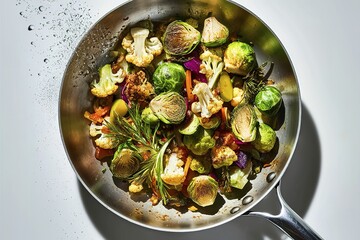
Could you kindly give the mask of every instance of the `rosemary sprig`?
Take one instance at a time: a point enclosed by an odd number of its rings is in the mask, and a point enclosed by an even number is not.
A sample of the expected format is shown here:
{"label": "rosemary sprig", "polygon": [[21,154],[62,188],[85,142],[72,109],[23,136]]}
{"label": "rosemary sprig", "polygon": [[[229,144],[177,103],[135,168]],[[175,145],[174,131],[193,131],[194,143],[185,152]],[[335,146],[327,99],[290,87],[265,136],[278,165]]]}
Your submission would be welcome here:
{"label": "rosemary sprig", "polygon": [[144,159],[140,164],[140,169],[132,175],[126,179],[130,182],[134,182],[137,184],[142,184],[146,181],[150,186],[154,179],[156,182],[156,188],[162,199],[165,206],[170,196],[167,190],[167,186],[163,181],[161,177],[164,168],[163,163],[164,154],[173,137],[172,135],[161,147],[160,137],[157,133],[160,126],[159,122],[153,129],[149,124],[144,123],[141,118],[141,114],[139,106],[136,104],[132,104],[128,111],[129,117],[127,118],[117,116],[114,123],[107,122],[107,126],[109,130],[109,134],[116,138],[121,142],[127,142],[141,154],[148,152],[149,156],[146,160]]}
{"label": "rosemary sprig", "polygon": [[173,137],[172,137],[161,147],[159,151],[152,155],[147,161],[143,161],[139,171],[138,170],[135,174],[128,178],[128,180],[136,182],[138,184],[142,183],[147,180],[151,185],[154,178],[156,182],[156,187],[165,206],[170,198],[170,196],[167,190],[167,185],[163,181],[161,177],[164,168],[163,163],[164,154]]}
{"label": "rosemary sprig", "polygon": [[267,66],[268,62],[264,62],[264,63],[260,65],[260,66],[249,73],[248,75],[243,78],[244,80],[244,94],[246,102],[253,103],[255,97],[260,90],[265,86],[268,79],[273,69],[274,63],[272,62],[266,74],[264,72],[266,66]]}
{"label": "rosemary sprig", "polygon": [[163,181],[161,177],[161,175],[163,172],[164,167],[163,164],[163,160],[164,154],[167,148],[171,141],[172,141],[173,137],[172,137],[162,146],[158,154],[157,155],[154,168],[153,169],[153,175],[155,176],[157,189],[158,189],[161,197],[164,204],[165,205],[167,204],[167,200],[170,199],[170,196],[167,190],[167,186]]}
{"label": "rosemary sprig", "polygon": [[131,105],[133,106],[128,109],[129,118],[127,119],[123,117],[117,116],[115,123],[107,122],[106,126],[109,128],[110,132],[109,134],[113,136],[119,140],[119,142],[123,142],[131,140],[137,145],[140,144],[149,147],[153,149],[158,150],[157,140],[156,137],[156,133],[159,127],[159,123],[153,130],[150,125],[145,123],[141,119],[141,114],[139,106],[140,105],[134,104]]}

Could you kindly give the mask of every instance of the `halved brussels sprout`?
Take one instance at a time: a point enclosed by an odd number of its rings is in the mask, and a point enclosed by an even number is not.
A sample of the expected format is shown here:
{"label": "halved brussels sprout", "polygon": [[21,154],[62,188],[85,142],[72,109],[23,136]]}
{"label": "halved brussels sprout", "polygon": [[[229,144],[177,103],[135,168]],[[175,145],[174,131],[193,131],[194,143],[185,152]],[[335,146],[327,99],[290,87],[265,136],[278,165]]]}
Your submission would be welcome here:
{"label": "halved brussels sprout", "polygon": [[256,138],[252,143],[256,150],[257,150],[262,153],[264,153],[268,152],[272,150],[276,142],[276,134],[274,130],[271,127],[264,123],[260,123],[258,129],[256,136]]}
{"label": "halved brussels sprout", "polygon": [[184,98],[179,93],[175,92],[166,92],[162,93],[151,100],[149,106],[155,115],[163,122],[167,124],[177,124],[181,123],[184,119],[186,114],[186,103]]}
{"label": "halved brussels sprout", "polygon": [[255,140],[256,136],[257,116],[255,112],[254,107],[248,104],[241,104],[234,108],[232,113],[231,122],[231,127],[234,134],[240,141],[245,142],[250,142]]}
{"label": "halved brussels sprout", "polygon": [[187,193],[188,191],[189,196],[194,202],[203,207],[212,205],[215,201],[217,195],[218,189],[218,183],[211,177],[207,175],[199,175],[201,176],[194,177],[191,181],[187,188]]}
{"label": "halved brussels sprout", "polygon": [[172,91],[179,92],[183,88],[186,76],[185,73],[185,69],[180,64],[169,62],[164,62],[157,67],[152,77],[154,88],[156,93],[159,94],[163,92]]}
{"label": "halved brussels sprout", "polygon": [[224,53],[224,58],[225,68],[224,68],[227,72],[241,75],[245,76],[252,70],[257,66],[257,64],[254,50],[251,46],[245,43],[241,42],[231,42],[227,47]]}
{"label": "halved brussels sprout", "polygon": [[210,17],[205,19],[202,34],[201,41],[205,46],[210,47],[216,47],[221,45],[225,43],[226,42],[229,35],[229,31],[227,27],[222,24],[214,17]]}
{"label": "halved brussels sprout", "polygon": [[120,145],[118,149],[115,153],[110,165],[110,169],[113,175],[118,178],[123,179],[125,179],[135,173],[140,167],[141,156],[136,152],[130,149],[126,148]]}
{"label": "halved brussels sprout", "polygon": [[259,92],[255,98],[255,105],[261,112],[266,114],[269,115],[275,115],[279,110],[281,106],[282,102],[282,95],[281,93],[276,87],[272,86],[266,86],[261,90]]}
{"label": "halved brussels sprout", "polygon": [[186,55],[192,52],[196,47],[199,43],[201,38],[201,33],[188,23],[179,20],[175,20],[168,25],[163,36],[163,43],[165,52],[172,55]]}

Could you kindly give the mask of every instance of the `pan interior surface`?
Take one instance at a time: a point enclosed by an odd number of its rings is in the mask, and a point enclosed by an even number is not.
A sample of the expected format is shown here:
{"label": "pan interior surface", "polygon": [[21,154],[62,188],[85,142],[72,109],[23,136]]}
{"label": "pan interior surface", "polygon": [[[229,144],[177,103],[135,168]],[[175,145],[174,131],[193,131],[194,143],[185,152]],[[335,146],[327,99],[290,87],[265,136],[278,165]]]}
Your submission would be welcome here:
{"label": "pan interior surface", "polygon": [[[135,0],[118,7],[109,13],[93,26],[80,42],[68,64],[63,80],[60,96],[59,111],[59,122],[64,145],[71,163],[79,179],[87,190],[103,205],[116,214],[130,221],[149,228],[166,231],[191,231],[204,229],[222,224],[248,211],[270,191],[280,179],[288,164],[295,148],[300,124],[300,96],[298,83],[288,55],[277,37],[261,20],[252,13],[242,7],[226,1],[178,1],[156,0],[141,1]],[[277,133],[279,145],[277,153],[270,167],[264,168],[248,185],[245,191],[226,197],[219,195],[215,202],[214,206],[193,212],[186,209],[165,208],[161,203],[153,207],[146,194],[138,195],[130,194],[127,190],[127,185],[113,178],[110,170],[103,172],[103,168],[109,168],[102,164],[94,158],[95,147],[89,135],[89,123],[83,116],[84,112],[92,109],[93,97],[89,90],[90,83],[96,78],[99,67],[111,61],[110,52],[124,34],[124,30],[141,20],[149,19],[156,21],[166,20],[171,18],[184,20],[191,17],[199,20],[199,24],[205,18],[210,15],[215,17],[232,31],[238,33],[244,41],[253,43],[259,65],[266,61],[274,61],[274,69],[270,78],[274,80],[276,85],[283,93],[284,121]],[[267,178],[269,174],[275,175],[274,180],[269,182]]]}

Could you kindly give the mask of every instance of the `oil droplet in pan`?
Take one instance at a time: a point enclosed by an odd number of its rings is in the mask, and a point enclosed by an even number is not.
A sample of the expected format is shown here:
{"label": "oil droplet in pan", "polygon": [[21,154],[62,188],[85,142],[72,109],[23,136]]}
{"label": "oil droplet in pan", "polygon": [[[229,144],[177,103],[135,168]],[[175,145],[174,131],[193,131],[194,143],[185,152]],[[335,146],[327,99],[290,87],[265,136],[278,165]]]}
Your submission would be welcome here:
{"label": "oil droplet in pan", "polygon": [[242,204],[245,205],[247,205],[251,203],[253,201],[253,197],[251,196],[247,196],[242,200]]}
{"label": "oil droplet in pan", "polygon": [[232,214],[233,214],[237,213],[240,209],[240,207],[235,207],[231,209],[230,212]]}
{"label": "oil droplet in pan", "polygon": [[269,183],[273,181],[276,176],[276,173],[274,172],[270,172],[266,178],[267,182],[269,182]]}

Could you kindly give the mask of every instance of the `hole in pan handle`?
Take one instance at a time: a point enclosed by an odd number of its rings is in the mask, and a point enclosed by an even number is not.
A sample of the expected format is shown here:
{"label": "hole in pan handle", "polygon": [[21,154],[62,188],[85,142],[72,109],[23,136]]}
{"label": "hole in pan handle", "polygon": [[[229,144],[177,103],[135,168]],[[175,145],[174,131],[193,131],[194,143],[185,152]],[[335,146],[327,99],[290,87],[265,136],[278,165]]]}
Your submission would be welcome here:
{"label": "hole in pan handle", "polygon": [[266,219],[272,223],[293,239],[298,240],[304,240],[302,239],[311,240],[315,240],[322,239],[297,213],[292,210],[284,200],[281,194],[280,186],[280,182],[276,185],[275,189],[280,206],[281,206],[280,213],[276,215],[264,212],[260,212],[250,211],[245,214],[247,216],[258,216],[262,217]]}

